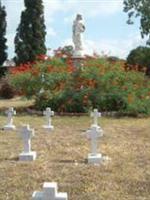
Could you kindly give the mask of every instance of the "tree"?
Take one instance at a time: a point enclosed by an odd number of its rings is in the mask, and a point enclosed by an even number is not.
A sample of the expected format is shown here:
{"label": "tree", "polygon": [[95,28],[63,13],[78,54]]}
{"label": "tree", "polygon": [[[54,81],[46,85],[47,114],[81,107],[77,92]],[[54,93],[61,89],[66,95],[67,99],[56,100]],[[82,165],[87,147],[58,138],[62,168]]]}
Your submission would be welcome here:
{"label": "tree", "polygon": [[140,68],[141,69],[144,67],[146,67],[146,74],[149,75],[150,75],[150,58],[149,60],[150,56],[150,48],[148,47],[144,47],[141,46],[137,47],[138,48],[132,50],[129,54],[127,58],[127,63],[133,65],[138,65]]}
{"label": "tree", "polygon": [[7,51],[6,53],[7,48],[6,44],[7,40],[5,36],[6,34],[6,25],[7,27],[6,20],[6,14],[5,7],[1,5],[1,0],[0,2],[0,65],[2,65],[7,58]]}
{"label": "tree", "polygon": [[38,55],[45,54],[46,52],[45,39],[46,33],[45,29],[46,29],[44,21],[44,9],[43,5],[42,0],[24,0],[25,6],[25,10],[22,12],[21,17],[21,21],[17,29],[17,32],[15,38],[15,51],[16,55],[15,60],[16,64],[25,63],[29,61],[31,62],[35,60],[37,56]]}
{"label": "tree", "polygon": [[128,19],[127,23],[129,24],[133,24],[133,18],[140,17],[140,25],[141,35],[143,39],[145,37],[143,36],[148,36],[149,38],[147,42],[148,45],[150,45],[150,0],[124,0],[124,12],[127,12],[128,14]]}

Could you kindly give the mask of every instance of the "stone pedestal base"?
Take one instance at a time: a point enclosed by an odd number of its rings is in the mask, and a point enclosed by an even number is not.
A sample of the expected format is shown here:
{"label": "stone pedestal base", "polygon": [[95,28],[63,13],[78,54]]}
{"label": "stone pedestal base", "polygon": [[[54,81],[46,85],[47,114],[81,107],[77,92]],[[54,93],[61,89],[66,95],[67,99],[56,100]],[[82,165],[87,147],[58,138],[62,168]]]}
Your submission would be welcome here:
{"label": "stone pedestal base", "polygon": [[36,152],[34,151],[32,151],[28,153],[22,152],[19,156],[19,160],[22,161],[32,161],[36,159]]}
{"label": "stone pedestal base", "polygon": [[14,125],[5,125],[4,128],[4,130],[11,130],[9,131],[14,130],[16,129],[16,126]]}
{"label": "stone pedestal base", "polygon": [[91,164],[100,164],[103,160],[103,158],[101,154],[88,154],[88,163]]}
{"label": "stone pedestal base", "polygon": [[35,191],[32,195],[32,200],[41,200],[45,197],[42,196],[44,195],[43,192],[41,192]]}
{"label": "stone pedestal base", "polygon": [[47,199],[51,200],[49,199],[54,200],[54,199],[57,200],[68,200],[68,196],[67,193],[61,193],[63,192],[59,193],[57,190],[57,183],[53,182],[45,182],[43,185],[43,191],[39,192],[40,191],[35,191],[32,195],[32,200],[49,200]]}
{"label": "stone pedestal base", "polygon": [[43,125],[43,128],[49,130],[54,130],[54,126],[50,125],[51,126],[45,125]]}
{"label": "stone pedestal base", "polygon": [[82,46],[82,50],[80,47],[80,49],[76,49],[76,47],[73,52],[73,56],[71,57],[76,58],[81,58],[85,57],[85,51]]}
{"label": "stone pedestal base", "polygon": [[80,56],[73,56],[72,58],[74,67],[77,68],[81,67],[84,60],[84,57]]}
{"label": "stone pedestal base", "polygon": [[[44,193],[43,192],[39,192],[35,191],[32,196],[32,200],[44,200],[45,199],[44,196],[45,198]],[[68,198],[67,194],[65,193],[60,193],[56,195],[55,199],[58,200],[67,200]],[[49,198],[51,197],[51,195],[50,197],[48,193],[48,196],[45,197]]]}

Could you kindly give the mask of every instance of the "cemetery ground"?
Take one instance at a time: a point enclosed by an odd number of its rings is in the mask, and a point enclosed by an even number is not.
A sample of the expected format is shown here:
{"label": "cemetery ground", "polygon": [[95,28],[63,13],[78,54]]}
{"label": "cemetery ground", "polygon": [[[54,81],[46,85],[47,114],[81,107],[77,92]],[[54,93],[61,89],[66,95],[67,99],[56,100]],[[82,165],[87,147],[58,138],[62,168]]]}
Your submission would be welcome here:
{"label": "cemetery ground", "polygon": [[[14,118],[14,123],[18,128],[22,124],[29,123],[31,128],[35,128],[35,136],[32,140],[32,150],[37,151],[37,158],[35,161],[27,162],[20,162],[18,158],[23,149],[21,137],[19,137],[19,131],[9,132],[0,130],[0,200],[24,200],[31,199],[33,191],[37,190],[41,191],[44,181],[50,182],[54,181],[58,183],[59,192],[67,192],[70,200],[150,200],[150,118],[109,118],[103,117],[99,119],[99,123],[104,131],[104,136],[100,139],[99,146],[99,150],[102,154],[110,157],[112,161],[107,161],[99,166],[88,165],[86,159],[89,152],[90,154],[90,141],[88,141],[85,132],[90,127],[92,119],[87,116],[78,117],[56,116],[53,117],[52,123],[55,127],[53,132],[49,133],[42,129],[42,125],[44,124],[44,117],[22,113],[23,114],[18,113]],[[6,116],[2,115],[0,117],[1,128],[6,122]]]}
{"label": "cemetery ground", "polygon": [[4,100],[0,99],[0,111],[4,112],[2,111],[4,111],[11,106],[12,107],[13,107],[19,111],[23,111],[30,106],[32,106],[34,102],[33,100],[27,100],[24,98],[16,97],[12,99],[6,99]]}

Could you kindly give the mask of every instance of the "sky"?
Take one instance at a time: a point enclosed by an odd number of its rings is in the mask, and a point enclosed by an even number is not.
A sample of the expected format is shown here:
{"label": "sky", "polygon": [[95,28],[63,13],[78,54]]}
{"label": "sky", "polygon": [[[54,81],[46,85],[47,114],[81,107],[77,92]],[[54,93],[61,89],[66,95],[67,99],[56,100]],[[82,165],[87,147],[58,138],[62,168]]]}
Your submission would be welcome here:
{"label": "sky", "polygon": [[[46,45],[48,49],[57,49],[58,47],[62,47],[66,45],[72,45],[72,25],[75,18],[76,14],[82,14],[86,28],[84,35],[84,44],[85,52],[90,55],[94,52],[100,54],[106,54],[109,56],[116,56],[122,58],[126,58],[130,51],[140,45],[145,45],[147,39],[141,39],[139,27],[139,20],[136,20],[134,25],[130,25],[126,24],[127,18],[127,14],[123,12],[123,0],[43,0],[46,29],[47,34],[46,37]],[[14,39],[17,27],[20,22],[20,17],[21,13],[24,8],[24,0],[1,0],[3,5],[5,5],[7,13],[7,36],[8,54],[10,60],[14,55]],[[46,54],[50,54],[49,50]]]}

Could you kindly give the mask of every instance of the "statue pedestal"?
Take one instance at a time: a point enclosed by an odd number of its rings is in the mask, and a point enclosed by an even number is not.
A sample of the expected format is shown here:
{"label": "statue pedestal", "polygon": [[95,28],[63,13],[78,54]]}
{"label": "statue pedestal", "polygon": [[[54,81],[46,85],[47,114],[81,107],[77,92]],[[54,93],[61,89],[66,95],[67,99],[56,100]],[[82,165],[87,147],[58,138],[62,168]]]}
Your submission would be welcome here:
{"label": "statue pedestal", "polygon": [[79,68],[82,67],[83,62],[85,57],[83,56],[74,56],[73,54],[72,61],[73,59],[73,64],[75,68]]}

